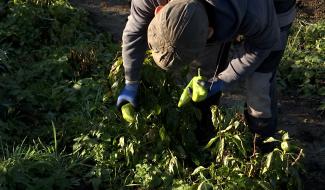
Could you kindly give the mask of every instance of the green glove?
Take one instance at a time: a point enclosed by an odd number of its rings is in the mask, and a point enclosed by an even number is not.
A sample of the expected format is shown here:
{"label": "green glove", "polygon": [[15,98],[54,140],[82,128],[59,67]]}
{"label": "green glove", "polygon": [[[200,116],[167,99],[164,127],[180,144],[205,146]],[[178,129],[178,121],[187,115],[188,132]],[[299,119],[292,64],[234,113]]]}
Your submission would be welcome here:
{"label": "green glove", "polygon": [[122,115],[125,120],[130,123],[134,123],[135,119],[135,112],[134,107],[130,104],[132,103],[126,103],[128,104],[124,104],[121,108]]}
{"label": "green glove", "polygon": [[183,91],[183,93],[182,93],[178,103],[178,107],[181,107],[186,104],[190,102],[191,98],[192,91],[191,93],[192,86],[193,80],[193,78],[185,88]]}
{"label": "green glove", "polygon": [[192,90],[193,88],[192,96],[192,100],[195,102],[200,102],[206,99],[206,98],[208,94],[208,89],[201,85],[200,82],[202,81],[206,81],[206,78],[202,76],[198,75],[200,76],[193,77]]}
{"label": "green glove", "polygon": [[198,72],[198,76],[193,77],[191,81],[189,83],[185,88],[180,98],[178,103],[178,107],[181,107],[188,103],[192,99],[193,102],[200,102],[206,99],[206,98],[208,94],[208,89],[201,85],[201,81],[206,81],[206,78],[200,75],[200,69]]}

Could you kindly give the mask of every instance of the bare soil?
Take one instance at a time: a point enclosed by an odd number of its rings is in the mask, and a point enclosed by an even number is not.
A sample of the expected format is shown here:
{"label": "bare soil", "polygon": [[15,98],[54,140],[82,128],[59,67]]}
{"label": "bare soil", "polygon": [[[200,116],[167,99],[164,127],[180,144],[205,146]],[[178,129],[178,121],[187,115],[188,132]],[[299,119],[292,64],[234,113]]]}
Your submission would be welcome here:
{"label": "bare soil", "polygon": [[[305,189],[318,190],[324,189],[325,185],[325,124],[324,113],[317,112],[319,98],[314,99],[310,97],[306,98],[284,94],[279,96],[279,129],[283,129],[289,131],[289,134],[300,142],[304,150],[305,156],[304,161],[306,172],[303,177],[303,181]],[[123,29],[127,20],[129,12],[130,0],[71,0],[71,3],[76,6],[83,8],[89,12],[89,16],[94,25],[100,29],[111,34],[113,41],[120,43]],[[306,19],[311,22],[313,22],[325,18],[325,0],[298,0],[298,17]],[[232,94],[228,94],[221,99],[226,105],[243,104],[244,100],[244,96],[237,92]]]}
{"label": "bare soil", "polygon": [[325,179],[324,181],[325,171],[325,120],[321,113],[314,109],[318,107],[317,103],[316,105],[317,100],[296,97],[290,96],[282,96],[280,100],[281,105],[280,110],[280,114],[279,127],[288,131],[294,138],[298,139],[304,149],[305,158],[304,161],[306,172],[304,176],[304,184],[306,189],[315,189],[319,190],[324,189],[325,185]]}
{"label": "bare soil", "polygon": [[324,19],[325,17],[325,0],[298,0],[297,3],[299,10],[298,8],[298,13],[299,17],[307,19],[311,21],[315,21],[320,19]]}
{"label": "bare soil", "polygon": [[130,4],[129,0],[70,0],[71,4],[84,9],[89,12],[89,17],[94,25],[99,29],[112,35],[112,40],[115,42],[121,42],[122,36],[122,32],[126,23],[129,12]]}

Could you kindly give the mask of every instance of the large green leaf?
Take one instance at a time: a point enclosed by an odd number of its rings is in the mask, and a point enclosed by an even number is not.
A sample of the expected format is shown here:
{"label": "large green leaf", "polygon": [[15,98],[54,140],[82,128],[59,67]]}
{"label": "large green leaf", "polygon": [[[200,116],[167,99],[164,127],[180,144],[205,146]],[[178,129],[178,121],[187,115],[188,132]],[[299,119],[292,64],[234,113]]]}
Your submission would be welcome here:
{"label": "large green leaf", "polygon": [[262,174],[263,174],[269,171],[269,169],[270,169],[273,158],[273,151],[267,154],[265,162],[262,170]]}

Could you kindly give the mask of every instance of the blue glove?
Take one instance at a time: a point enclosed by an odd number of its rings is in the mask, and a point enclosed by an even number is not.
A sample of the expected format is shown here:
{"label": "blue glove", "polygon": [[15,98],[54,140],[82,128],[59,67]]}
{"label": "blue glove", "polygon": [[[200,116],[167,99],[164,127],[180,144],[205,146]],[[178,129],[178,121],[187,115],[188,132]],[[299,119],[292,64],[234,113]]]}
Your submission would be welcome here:
{"label": "blue glove", "polygon": [[201,85],[208,89],[208,93],[207,98],[216,94],[217,94],[217,93],[222,91],[224,87],[224,81],[223,81],[219,79],[213,82],[201,81],[200,80],[200,85]]}
{"label": "blue glove", "polygon": [[135,84],[126,84],[122,91],[121,91],[119,96],[118,97],[116,106],[117,106],[119,110],[125,103],[132,103],[130,104],[134,107],[137,107],[137,102],[136,98],[139,85],[138,83],[133,83]]}

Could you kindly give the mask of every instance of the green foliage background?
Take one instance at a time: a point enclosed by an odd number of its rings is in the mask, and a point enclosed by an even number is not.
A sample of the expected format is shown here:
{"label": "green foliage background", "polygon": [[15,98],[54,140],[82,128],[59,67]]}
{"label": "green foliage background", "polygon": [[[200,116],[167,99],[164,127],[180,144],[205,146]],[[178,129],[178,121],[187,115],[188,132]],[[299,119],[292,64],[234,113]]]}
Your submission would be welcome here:
{"label": "green foliage background", "polygon": [[289,39],[287,48],[279,70],[280,78],[279,82],[282,87],[283,92],[287,93],[293,89],[300,95],[302,95],[319,99],[319,110],[324,112],[325,108],[325,68],[325,20],[320,20],[316,23],[308,23],[302,20],[297,20],[294,25],[292,31],[291,38]]}
{"label": "green foliage background", "polygon": [[[279,133],[279,140],[269,139],[280,144],[273,152],[264,155],[252,149],[252,136],[248,131],[238,110],[221,110],[213,107],[213,118],[216,134],[204,149],[198,147],[194,134],[196,118],[201,116],[193,106],[177,109],[177,102],[181,91],[165,73],[159,70],[152,62],[149,54],[146,58],[142,75],[140,102],[142,106],[137,112],[136,122],[132,124],[125,123],[115,107],[116,96],[124,83],[122,60],[118,58],[119,44],[111,43],[109,34],[96,31],[89,22],[85,11],[74,8],[66,0],[16,0],[11,2],[6,16],[0,19],[0,189],[198,189],[256,189],[301,188],[299,159],[302,154],[300,150],[284,131]],[[315,90],[320,86],[321,74],[316,66],[322,68],[324,41],[321,35],[304,36],[304,32],[295,32],[295,38],[286,55],[285,64],[281,69],[282,83],[288,86],[298,84],[305,88]],[[307,50],[319,57],[307,60],[313,73],[302,79],[294,76],[299,72],[308,72],[297,68],[305,56],[297,58],[300,53]],[[324,28],[324,22],[313,25],[302,25],[301,31],[310,27],[315,34],[322,32]],[[312,42],[320,42],[315,53],[312,45],[295,50],[295,43]]]}

